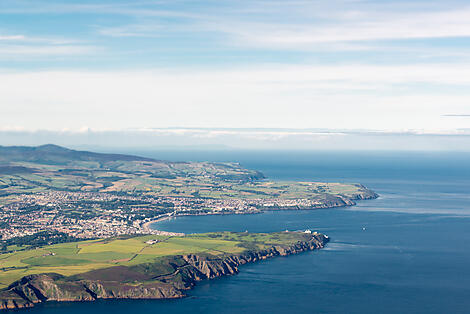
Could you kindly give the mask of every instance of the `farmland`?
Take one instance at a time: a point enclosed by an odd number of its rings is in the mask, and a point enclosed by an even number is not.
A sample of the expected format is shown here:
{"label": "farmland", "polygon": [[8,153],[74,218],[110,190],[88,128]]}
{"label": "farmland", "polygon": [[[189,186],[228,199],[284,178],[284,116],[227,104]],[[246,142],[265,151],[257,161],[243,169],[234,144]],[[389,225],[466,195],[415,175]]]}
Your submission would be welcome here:
{"label": "farmland", "polygon": [[21,238],[47,231],[51,233],[37,241],[52,244],[59,240],[103,238],[126,234],[147,234],[156,232],[148,228],[149,222],[171,216],[209,214],[243,214],[260,212],[264,210],[311,209],[354,205],[357,199],[375,198],[376,194],[359,184],[350,183],[296,182],[271,181],[255,170],[246,169],[237,163],[185,162],[170,162],[135,156],[77,151],[53,145],[46,145],[37,147],[0,147],[0,223],[1,249],[5,252],[24,242]]}
{"label": "farmland", "polygon": [[182,236],[161,236],[157,235],[135,236],[123,236],[119,237],[58,244],[40,247],[35,249],[28,249],[0,255],[0,288],[5,288],[13,282],[27,275],[46,273],[55,273],[65,276],[70,276],[94,270],[118,266],[131,266],[146,263],[153,263],[164,257],[177,255],[200,254],[206,254],[217,256],[240,254],[247,250],[263,250],[274,245],[289,245],[298,241],[306,240],[311,236],[303,233],[288,232],[265,234],[220,232],[220,233],[197,234]]}

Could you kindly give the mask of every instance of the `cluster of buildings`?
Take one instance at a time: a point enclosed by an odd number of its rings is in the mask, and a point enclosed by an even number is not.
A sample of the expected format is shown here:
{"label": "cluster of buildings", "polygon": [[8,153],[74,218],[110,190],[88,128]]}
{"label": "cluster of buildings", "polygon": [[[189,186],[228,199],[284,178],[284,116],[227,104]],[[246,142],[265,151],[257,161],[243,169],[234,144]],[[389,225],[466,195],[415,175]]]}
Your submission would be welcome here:
{"label": "cluster of buildings", "polygon": [[213,199],[193,197],[149,196],[137,196],[95,192],[48,191],[48,192],[26,195],[19,195],[0,206],[0,240],[29,235],[45,230],[61,232],[77,238],[86,238],[109,237],[125,234],[162,234],[162,232],[150,229],[149,225],[153,221],[175,215],[209,214],[226,213],[255,213],[265,209],[288,209],[321,207],[324,201],[312,199]]}

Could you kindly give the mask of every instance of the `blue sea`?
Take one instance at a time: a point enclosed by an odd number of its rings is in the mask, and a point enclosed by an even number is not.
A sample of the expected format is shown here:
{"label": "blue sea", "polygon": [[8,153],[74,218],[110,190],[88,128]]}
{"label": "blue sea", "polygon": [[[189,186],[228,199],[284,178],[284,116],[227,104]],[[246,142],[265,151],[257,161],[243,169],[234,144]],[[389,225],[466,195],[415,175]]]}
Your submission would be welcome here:
{"label": "blue sea", "polygon": [[189,233],[221,230],[263,232],[304,229],[318,230],[330,236],[331,241],[325,249],[287,257],[280,257],[241,267],[238,275],[202,282],[185,299],[157,301],[100,301],[93,303],[69,303],[40,305],[29,313],[263,313],[470,313],[470,155],[463,153],[397,152],[261,152],[251,151],[195,152],[147,151],[131,153],[171,160],[239,161],[245,167],[260,170],[270,179],[293,180],[313,180],[335,182],[360,182],[380,194],[380,199],[359,202],[357,206],[344,208],[307,211],[283,211],[249,215],[183,217],[153,224],[156,229]]}

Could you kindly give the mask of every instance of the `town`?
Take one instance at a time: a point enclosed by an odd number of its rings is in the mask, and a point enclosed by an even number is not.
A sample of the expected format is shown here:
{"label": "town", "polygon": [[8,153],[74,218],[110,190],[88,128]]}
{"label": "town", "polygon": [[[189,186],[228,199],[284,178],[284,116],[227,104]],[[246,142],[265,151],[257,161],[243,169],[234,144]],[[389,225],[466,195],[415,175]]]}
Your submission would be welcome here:
{"label": "town", "polygon": [[344,203],[340,202],[328,204],[318,199],[282,199],[278,198],[268,199],[216,199],[162,196],[157,197],[137,195],[120,195],[98,192],[49,191],[36,194],[18,196],[14,201],[2,207],[0,211],[0,235],[2,240],[34,234],[43,231],[55,231],[66,234],[79,239],[111,237],[124,234],[161,234],[162,232],[149,227],[150,223],[157,220],[182,215],[233,214],[243,214],[256,213],[268,209],[309,209],[333,206],[352,205],[351,201],[344,199]]}
{"label": "town", "polygon": [[353,205],[356,199],[376,198],[376,194],[359,184],[277,181],[267,180],[259,171],[243,168],[240,164],[231,162],[220,163],[202,162],[173,162],[128,155],[105,154],[73,150],[54,145],[45,145],[36,147],[0,147],[0,244],[2,248],[14,250],[28,241],[38,245],[98,238],[107,238],[122,235],[157,234],[169,234],[162,231],[154,230],[151,226],[152,222],[179,216],[225,214],[251,214],[269,210],[290,210],[323,208]]}

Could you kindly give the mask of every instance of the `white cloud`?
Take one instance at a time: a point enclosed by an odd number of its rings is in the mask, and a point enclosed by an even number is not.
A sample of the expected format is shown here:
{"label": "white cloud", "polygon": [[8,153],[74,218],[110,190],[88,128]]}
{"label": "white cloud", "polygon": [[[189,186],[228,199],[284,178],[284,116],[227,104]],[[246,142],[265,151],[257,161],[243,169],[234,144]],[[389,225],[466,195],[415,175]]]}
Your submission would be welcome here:
{"label": "white cloud", "polygon": [[82,143],[87,143],[88,147],[94,150],[98,147],[125,148],[133,148],[141,151],[172,149],[185,149],[189,150],[202,149],[251,149],[258,150],[262,149],[289,150],[295,149],[302,150],[356,150],[360,149],[371,150],[443,150],[470,151],[470,130],[444,130],[440,132],[421,130],[384,131],[368,130],[316,130],[294,129],[246,129],[174,128],[118,130],[100,130],[85,128],[78,130],[67,128],[55,131],[45,130],[31,130],[0,127],[0,145],[37,145],[51,143],[72,147],[84,148]]}
{"label": "white cloud", "polygon": [[160,7],[166,5],[165,1],[138,1],[134,0],[126,2],[107,4],[103,3],[89,3],[87,4],[65,1],[61,3],[57,2],[53,2],[47,3],[34,0],[19,2],[15,0],[7,2],[7,0],[3,0],[0,4],[0,13],[7,14],[72,14],[79,13],[107,15],[116,15],[142,17],[197,17],[199,15],[184,11],[179,7],[176,9],[161,9]]}
{"label": "white cloud", "polygon": [[100,28],[98,31],[101,35],[113,37],[156,37],[161,36],[162,31],[164,31],[166,35],[169,31],[168,27],[160,24],[156,24],[152,23],[153,24],[144,24],[128,25],[116,27],[108,27]]}
{"label": "white cloud", "polygon": [[57,56],[65,56],[89,54],[96,53],[103,49],[92,45],[88,45],[81,41],[73,39],[55,37],[27,36],[20,34],[16,34],[14,35],[0,35],[0,58],[15,59],[36,56],[42,57]]}
{"label": "white cloud", "polygon": [[345,50],[400,50],[404,47],[382,46],[380,40],[403,40],[427,38],[443,38],[470,37],[470,6],[463,1],[450,3],[439,1],[428,1],[424,6],[422,1],[391,2],[357,1],[335,0],[337,1],[287,1],[283,2],[265,1],[247,1],[227,2],[216,6],[204,5],[193,6],[188,4],[188,10],[180,2],[141,1],[127,1],[114,4],[43,3],[39,4],[34,1],[27,1],[19,5],[12,1],[0,8],[0,12],[12,14],[42,14],[55,13],[68,14],[81,13],[117,16],[126,24],[118,25],[92,25],[100,35],[115,37],[158,37],[162,35],[170,36],[180,32],[191,34],[196,37],[203,33],[211,33],[217,35],[217,42],[247,48],[302,50]]}
{"label": "white cloud", "polygon": [[0,45],[0,57],[6,57],[10,59],[13,59],[26,56],[37,56],[41,57],[60,56],[67,56],[76,55],[91,54],[99,52],[101,50],[99,47],[80,45]]}
{"label": "white cloud", "polygon": [[[86,125],[92,128],[116,129],[138,127],[169,127],[173,126],[318,128],[351,129],[364,128],[381,130],[422,129],[434,130],[464,128],[469,121],[442,116],[450,113],[463,114],[468,113],[470,78],[463,74],[470,72],[470,65],[439,65],[427,64],[411,66],[379,66],[361,65],[339,66],[272,66],[205,71],[192,69],[168,70],[89,72],[58,72],[8,73],[0,74],[0,124],[13,126],[18,125],[27,125],[34,128],[49,127],[59,129],[66,127],[77,128]],[[451,86],[450,92],[441,86]]]}
{"label": "white cloud", "polygon": [[218,27],[231,36],[234,41],[240,45],[248,45],[254,47],[259,47],[297,49],[304,49],[321,44],[329,44],[341,42],[346,42],[432,38],[470,37],[470,7],[464,7],[459,9],[420,13],[396,11],[386,12],[355,12],[346,18],[330,19],[326,22],[318,21],[314,19],[309,22],[302,21],[298,23],[292,22],[283,24],[271,22],[241,21],[233,19],[223,22],[217,21],[211,26],[215,29]]}
{"label": "white cloud", "polygon": [[[113,45],[106,50],[87,40],[67,39],[68,29],[58,30],[51,29],[43,37],[25,25],[24,34],[13,32],[0,33],[0,60],[39,60],[101,53],[112,60],[103,66],[117,65],[128,68],[133,65],[132,56],[138,55],[139,65],[173,58],[169,53],[176,51],[175,58],[188,55],[188,63],[198,63],[206,45],[210,46],[201,60],[213,55],[219,60],[259,60],[265,49],[311,51],[359,51],[353,55],[365,62],[374,62],[365,51],[383,50],[394,63],[417,60],[395,58],[397,50],[404,50],[415,58],[415,51],[424,58],[448,58],[449,64],[382,65],[360,64],[345,64],[345,60],[354,57],[331,55],[331,60],[342,65],[261,65],[216,69],[220,63],[204,63],[205,70],[192,68],[108,71],[53,71],[0,73],[0,125],[4,127],[50,128],[58,130],[86,128],[107,130],[137,127],[157,127],[184,126],[176,131],[200,139],[228,136],[253,137],[276,141],[301,134],[272,131],[246,133],[225,129],[209,131],[191,130],[187,127],[263,127],[351,129],[364,128],[382,131],[438,133],[453,132],[466,126],[470,93],[470,64],[456,61],[470,56],[469,46],[462,39],[470,36],[470,7],[465,2],[423,1],[240,1],[222,2],[215,6],[193,4],[191,13],[180,1],[127,1],[116,4],[81,4],[63,1],[40,4],[36,1],[9,1],[9,5],[0,4],[0,12],[7,14],[70,14],[72,23],[76,13],[87,14],[91,22],[83,26],[120,40],[101,37],[100,45]],[[289,51],[268,56],[280,63],[317,56],[313,54],[293,54]],[[451,44],[434,45],[429,41],[411,41],[420,38],[458,38]],[[195,53],[189,54],[188,45],[196,41]],[[331,135],[313,133],[317,140]],[[132,40],[123,37],[148,37],[144,40]],[[97,62],[81,63],[96,69]],[[77,68],[74,63],[67,63],[69,69]],[[62,35],[66,38],[54,37],[53,33]],[[182,41],[190,36],[194,41]],[[154,59],[150,49],[157,54]]]}
{"label": "white cloud", "polygon": [[166,21],[164,28],[166,34],[184,31],[197,35],[199,33],[212,33],[222,35],[228,44],[251,48],[307,50],[360,50],[399,49],[404,47],[383,47],[379,45],[359,43],[388,40],[399,40],[441,38],[470,37],[470,5],[439,5],[435,2],[425,7],[419,2],[378,3],[342,1],[325,2],[321,1],[302,1],[279,3],[258,1],[246,2],[241,1],[238,5],[214,7],[207,7],[191,12],[179,9],[157,10],[158,6],[144,8],[138,7],[103,8],[104,13],[129,15],[137,18],[137,22],[125,25],[99,28],[98,32],[103,35],[114,36],[152,37],[163,29],[156,17],[178,18],[176,22]]}
{"label": "white cloud", "polygon": [[9,41],[24,40],[25,38],[25,36],[23,35],[0,35],[0,41]]}

